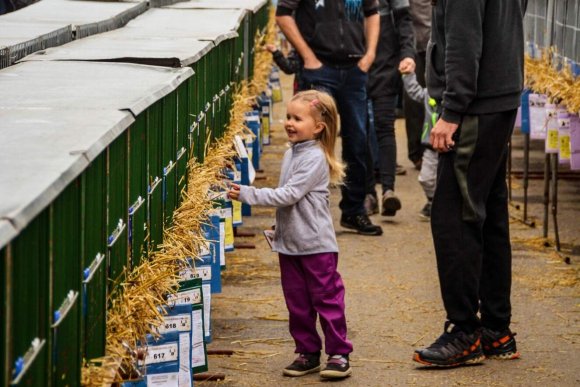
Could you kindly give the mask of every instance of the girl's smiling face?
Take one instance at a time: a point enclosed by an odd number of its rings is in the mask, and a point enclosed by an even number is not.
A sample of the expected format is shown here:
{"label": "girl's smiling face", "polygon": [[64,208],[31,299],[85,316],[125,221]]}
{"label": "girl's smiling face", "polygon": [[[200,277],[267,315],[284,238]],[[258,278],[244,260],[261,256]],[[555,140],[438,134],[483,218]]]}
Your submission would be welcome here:
{"label": "girl's smiling face", "polygon": [[312,114],[312,111],[309,103],[301,100],[291,100],[287,106],[287,112],[285,124],[284,126],[290,142],[294,144],[297,143],[316,139],[319,133],[323,130],[324,126],[322,123],[317,123]]}

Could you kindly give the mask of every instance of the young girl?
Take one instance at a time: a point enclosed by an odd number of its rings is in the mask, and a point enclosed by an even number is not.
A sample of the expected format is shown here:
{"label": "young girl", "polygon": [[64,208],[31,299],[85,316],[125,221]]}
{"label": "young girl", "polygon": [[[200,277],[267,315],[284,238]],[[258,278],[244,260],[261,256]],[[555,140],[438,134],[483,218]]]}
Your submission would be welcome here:
{"label": "young girl", "polygon": [[284,154],[279,185],[276,189],[234,185],[229,192],[230,197],[251,205],[265,205],[277,207],[273,249],[279,253],[282,287],[289,314],[289,329],[296,346],[295,352],[299,354],[295,361],[283,370],[285,376],[301,376],[319,371],[322,343],[316,329],[316,320],[319,315],[325,338],[325,351],[329,356],[325,368],[319,373],[322,378],[343,378],[352,374],[348,357],[353,345],[347,338],[344,298],[345,289],[340,275],[337,270],[338,248],[329,207],[329,182],[340,183],[344,174],[344,166],[335,158],[334,149],[337,132],[337,109],[331,96],[318,91],[311,90],[297,93],[288,104],[285,127],[290,143],[290,149]]}

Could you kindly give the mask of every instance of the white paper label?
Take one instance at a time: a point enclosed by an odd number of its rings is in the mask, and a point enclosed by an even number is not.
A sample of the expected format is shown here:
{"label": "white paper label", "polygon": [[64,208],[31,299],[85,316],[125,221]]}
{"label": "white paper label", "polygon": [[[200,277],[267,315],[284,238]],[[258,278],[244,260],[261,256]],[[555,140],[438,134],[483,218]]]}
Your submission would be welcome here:
{"label": "white paper label", "polygon": [[211,322],[210,318],[211,304],[211,289],[209,284],[204,284],[203,286],[202,284],[204,306],[204,310],[205,332],[205,336],[209,336],[210,334],[210,326]]}
{"label": "white paper label", "polygon": [[191,344],[190,339],[191,331],[179,334],[180,367],[179,376],[179,387],[191,387],[191,375],[190,356]]}
{"label": "white paper label", "polygon": [[212,270],[211,266],[197,266],[196,268],[198,276],[204,281],[210,281],[212,277]]}
{"label": "white paper label", "polygon": [[159,374],[147,375],[147,387],[179,387],[178,380],[178,374],[174,373],[167,373],[163,374]]}
{"label": "white paper label", "polygon": [[530,94],[529,98],[529,102],[530,126],[530,139],[546,139],[546,111],[545,107],[546,101],[546,96],[542,95],[534,94]]}
{"label": "white paper label", "polygon": [[225,266],[225,236],[226,238],[225,222],[220,222],[220,266]]}
{"label": "white paper label", "polygon": [[208,241],[206,240],[202,245],[200,248],[200,252],[199,253],[200,257],[206,256],[210,256],[211,254],[210,245],[210,241]]}
{"label": "white paper label", "polygon": [[207,363],[205,362],[204,339],[204,334],[203,325],[202,310],[193,310],[192,313],[192,321],[193,321],[191,334],[192,338],[192,348],[191,357],[192,355],[191,364],[192,368],[203,366]]}
{"label": "white paper label", "polygon": [[146,365],[174,361],[178,360],[178,343],[169,343],[165,344],[153,346],[148,346],[147,351],[145,362]]}

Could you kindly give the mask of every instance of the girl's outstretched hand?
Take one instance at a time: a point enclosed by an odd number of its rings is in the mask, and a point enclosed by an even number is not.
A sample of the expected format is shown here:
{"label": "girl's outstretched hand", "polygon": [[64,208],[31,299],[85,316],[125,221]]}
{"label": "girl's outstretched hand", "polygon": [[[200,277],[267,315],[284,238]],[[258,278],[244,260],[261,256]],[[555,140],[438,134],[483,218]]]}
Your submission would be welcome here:
{"label": "girl's outstretched hand", "polygon": [[240,186],[237,184],[232,183],[229,185],[228,196],[229,198],[234,200],[238,200],[240,192]]}

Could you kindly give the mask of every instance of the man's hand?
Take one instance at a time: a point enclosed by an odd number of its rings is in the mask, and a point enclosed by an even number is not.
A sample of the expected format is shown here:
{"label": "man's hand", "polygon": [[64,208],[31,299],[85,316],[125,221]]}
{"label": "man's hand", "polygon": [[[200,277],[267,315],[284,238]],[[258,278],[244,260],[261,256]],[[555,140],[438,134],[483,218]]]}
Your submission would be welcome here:
{"label": "man's hand", "polygon": [[430,141],[435,151],[441,152],[443,153],[452,150],[455,144],[452,138],[453,134],[457,131],[459,125],[447,122],[442,119],[439,119],[433,128],[430,135]]}
{"label": "man's hand", "polygon": [[407,57],[403,59],[402,59],[399,64],[399,71],[403,74],[409,74],[414,72],[416,67],[416,63],[415,62],[412,58]]}
{"label": "man's hand", "polygon": [[266,44],[264,47],[266,50],[272,53],[275,53],[273,52],[277,51],[277,47],[275,45],[271,44]]}
{"label": "man's hand", "polygon": [[315,70],[320,68],[324,65],[320,62],[316,56],[312,55],[312,56],[307,58],[303,58],[304,60],[304,68],[306,69]]}
{"label": "man's hand", "polygon": [[359,69],[367,74],[375,59],[375,55],[372,54],[367,52],[359,61],[358,64]]}

